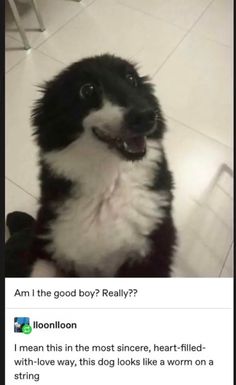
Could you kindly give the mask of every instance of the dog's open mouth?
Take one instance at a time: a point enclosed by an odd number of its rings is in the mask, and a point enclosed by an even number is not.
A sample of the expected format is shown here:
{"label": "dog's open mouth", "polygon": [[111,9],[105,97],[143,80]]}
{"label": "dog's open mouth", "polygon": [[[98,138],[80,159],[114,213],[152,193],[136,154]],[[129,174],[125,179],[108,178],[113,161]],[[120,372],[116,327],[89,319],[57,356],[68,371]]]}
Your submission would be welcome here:
{"label": "dog's open mouth", "polygon": [[104,142],[108,144],[111,148],[115,148],[124,156],[129,160],[138,160],[143,158],[146,153],[146,137],[144,136],[129,136],[117,137],[113,137],[96,127],[93,127],[92,130],[94,134],[99,140]]}

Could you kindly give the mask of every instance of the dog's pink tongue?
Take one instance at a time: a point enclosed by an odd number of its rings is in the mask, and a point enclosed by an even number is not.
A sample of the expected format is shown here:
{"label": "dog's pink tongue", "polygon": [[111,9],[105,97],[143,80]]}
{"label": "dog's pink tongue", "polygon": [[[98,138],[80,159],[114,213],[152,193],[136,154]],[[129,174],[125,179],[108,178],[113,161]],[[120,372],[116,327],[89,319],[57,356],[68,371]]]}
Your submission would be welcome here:
{"label": "dog's pink tongue", "polygon": [[146,142],[145,137],[129,137],[131,138],[126,138],[124,141],[124,148],[127,152],[132,153],[144,153],[146,149]]}

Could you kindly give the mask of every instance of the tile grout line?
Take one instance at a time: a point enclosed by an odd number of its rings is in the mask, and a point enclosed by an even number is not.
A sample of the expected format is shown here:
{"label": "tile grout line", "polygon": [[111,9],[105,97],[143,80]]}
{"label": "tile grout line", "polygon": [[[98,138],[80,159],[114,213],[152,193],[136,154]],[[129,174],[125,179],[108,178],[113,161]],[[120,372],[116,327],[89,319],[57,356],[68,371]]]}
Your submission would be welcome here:
{"label": "tile grout line", "polygon": [[[22,41],[19,39],[17,39],[17,38],[10,35],[9,34],[7,30],[5,30],[5,37],[9,38],[19,43],[22,43],[22,49],[24,50]],[[16,30],[13,32],[17,32],[17,28]]]}
{"label": "tile grout line", "polygon": [[[228,197],[233,201],[233,196],[225,190],[223,189],[221,185],[218,184],[218,188]],[[233,176],[232,177],[233,179]]]}
{"label": "tile grout line", "polygon": [[191,29],[187,30],[183,37],[180,41],[175,47],[169,54],[164,61],[157,69],[153,74],[153,77],[157,76],[156,75],[161,69],[164,65],[174,53],[177,49],[182,43],[186,38],[192,31],[195,26],[199,21],[205,13],[215,0],[211,0],[209,3],[197,19],[190,28]]}
{"label": "tile grout line", "polygon": [[[231,150],[232,153],[232,147],[224,143],[223,143],[216,139],[201,132],[197,129],[192,127],[181,121],[167,114],[165,114],[166,117],[171,120],[175,121],[175,122],[180,124],[194,132],[200,135],[209,140],[213,141],[219,145],[226,147],[227,150]],[[169,132],[171,131],[166,131]]]}
{"label": "tile grout line", "polygon": [[[204,246],[210,253],[212,257],[212,259],[215,259],[216,256],[218,260],[219,254],[216,254],[215,250],[211,248],[213,247],[211,246],[209,246],[207,242],[205,240],[203,236],[196,231],[198,230],[196,230],[192,227],[191,226],[191,231],[194,235],[195,236],[195,240],[200,241]],[[229,248],[227,252],[228,254],[229,250]],[[218,265],[219,267],[219,262]]]}
{"label": "tile grout line", "polygon": [[[124,4],[122,1],[118,0],[118,4],[122,5],[130,9],[138,11],[144,14],[145,15],[157,20],[161,21],[169,25],[169,26],[173,26],[183,31],[190,32],[190,31],[195,25],[203,15],[207,9],[215,0],[213,0],[209,5],[208,3],[207,7],[199,17],[189,29],[168,21],[166,19],[162,18],[159,16],[153,16],[152,14],[135,7],[127,4]],[[232,46],[233,45],[220,42],[212,38],[210,38],[203,34],[199,33],[199,36],[205,39],[213,42],[219,45],[221,45],[228,48],[232,48]]]}
{"label": "tile grout line", "polygon": [[230,233],[232,229],[232,225],[231,227],[228,223],[225,222],[225,219],[224,219],[212,208],[206,203],[205,206],[207,209],[208,210],[226,227],[229,231]]}
{"label": "tile grout line", "polygon": [[65,62],[63,62],[60,60],[54,57],[49,55],[50,54],[46,53],[43,51],[35,49],[36,52],[48,58],[57,62],[58,63],[62,64],[64,66],[68,66],[70,63],[69,64]]}
{"label": "tile grout line", "polygon": [[[84,11],[86,10],[98,0],[94,0],[89,4],[85,7],[86,8],[80,10],[64,24],[55,31],[46,39],[40,43],[36,46],[33,48],[37,49],[43,45],[43,44],[49,40],[57,33],[80,14]],[[39,51],[41,52],[40,49]]]}
{"label": "tile grout line", "polygon": [[221,269],[219,275],[220,278],[221,276],[221,275],[226,264],[230,251],[233,246],[234,241],[233,240],[228,248],[228,252],[227,250],[226,255]]}
{"label": "tile grout line", "polygon": [[205,39],[218,45],[222,46],[226,48],[232,49],[232,45],[230,44],[226,44],[218,41],[212,38],[210,38],[203,34],[199,33],[199,37],[201,37]]}
{"label": "tile grout line", "polygon": [[38,198],[33,195],[22,187],[8,177],[6,176],[5,175],[5,179],[9,182],[13,184],[24,192],[28,195],[29,195],[37,201],[38,201]]}
{"label": "tile grout line", "polygon": [[[12,66],[12,67],[5,71],[5,74],[7,74],[20,63],[24,60],[26,59],[27,51],[31,51],[32,48],[31,48],[28,50],[26,50],[24,49],[22,41],[19,40],[14,37],[10,36],[5,30],[5,37],[9,38],[10,39],[16,41],[14,42],[22,43],[22,51],[25,52],[26,55],[20,59],[19,60],[19,61]],[[5,46],[5,56],[6,58],[6,53],[8,50]]]}
{"label": "tile grout line", "polygon": [[[39,48],[43,43],[47,41],[53,36],[66,25],[75,18],[81,13],[97,1],[98,0],[94,0],[83,9],[81,9],[74,15],[65,23],[55,31],[46,39],[34,47],[32,47],[28,50],[24,50],[27,52],[27,51],[29,52],[32,50],[39,52],[44,54],[42,51],[38,50],[38,46]],[[26,59],[26,55],[8,70],[5,73],[7,74],[14,68],[24,60]],[[15,40],[15,41],[19,42],[21,41],[11,36],[6,32],[7,37],[8,37]],[[55,60],[62,64],[65,64],[52,57],[45,54],[46,57],[47,56],[50,58]],[[23,50],[25,49],[23,48],[22,48]],[[6,49],[5,51],[7,51]]]}
{"label": "tile grout line", "polygon": [[63,65],[64,66],[68,65],[68,63],[63,62],[60,60],[52,56],[51,56],[48,54],[42,51],[35,49],[36,52],[56,62]]}
{"label": "tile grout line", "polygon": [[[65,66],[66,65],[68,64],[66,63],[65,63],[41,51],[34,48],[29,49],[31,50],[27,50],[30,51],[29,54],[31,54],[31,52],[36,52],[39,54],[44,56],[52,60],[53,61],[54,61]],[[5,74],[9,74],[10,71],[14,69],[14,68],[20,64],[25,60],[27,59],[27,56],[25,56],[21,59],[10,68],[9,70],[5,71]]]}
{"label": "tile grout line", "polygon": [[[164,61],[157,70],[153,73],[151,77],[153,78],[169,58],[183,41],[186,37],[192,30],[215,0],[213,0],[209,2],[209,3],[190,28],[191,29],[187,30],[183,37],[180,41],[170,53]],[[171,117],[171,116],[165,115],[167,116],[171,119],[183,125],[187,128],[197,133],[210,140],[212,140],[218,144],[223,146],[231,150],[231,147],[223,143],[212,137],[202,133],[195,128],[192,127],[187,125],[183,122],[177,120],[177,119]],[[166,20],[160,18],[152,15],[137,8],[128,5],[123,3],[120,1],[118,1],[118,5],[119,4],[130,9],[135,10],[144,14],[152,18],[153,19],[157,19],[162,21],[170,25],[172,25],[182,30],[184,30],[185,29],[172,23],[166,22]],[[212,39],[208,39],[208,38],[204,36],[205,39],[213,42],[217,44],[222,45],[228,48],[231,48],[231,46],[220,43]],[[143,48],[141,48],[132,56],[132,60],[135,60],[135,56],[140,52],[141,52]]]}
{"label": "tile grout line", "polygon": [[[146,15],[147,16],[157,20],[157,19],[169,25],[173,25],[183,31],[185,31],[185,29],[173,24],[168,22],[163,19],[157,17],[153,17],[153,16],[140,10],[133,7],[130,7],[118,1],[118,3],[119,5],[132,10],[136,10],[138,12]],[[52,37],[68,23],[72,20],[77,16],[80,14],[78,13],[77,15],[73,17],[66,23],[54,33],[48,37],[49,38],[45,40],[34,48],[37,49],[39,48],[47,41]],[[142,52],[143,47],[142,47],[133,55],[132,56],[132,60],[134,59],[135,61],[135,57],[141,50]],[[89,8],[90,6],[94,4],[97,0],[95,0],[89,4],[85,9]],[[44,55],[48,56],[50,58],[54,59],[54,57],[47,54]],[[58,60],[61,63],[65,65],[69,64]],[[39,52],[44,54],[45,53],[39,49]]]}
{"label": "tile grout line", "polygon": [[[44,41],[46,41],[52,36],[60,29],[69,22],[81,12],[84,10],[97,0],[95,0],[83,9],[81,9],[74,14],[68,21],[61,26],[49,36],[42,42],[39,42],[37,46],[36,44],[36,47],[32,47],[30,48],[34,48],[34,49],[41,45]],[[15,37],[12,37],[7,31],[6,29],[5,33],[6,31],[7,36],[12,38],[19,42],[22,42],[20,38],[19,39]],[[18,29],[17,31],[17,27],[16,30],[13,32],[18,32],[19,35]],[[26,31],[27,33],[27,28]],[[40,28],[39,31],[40,33]]]}
{"label": "tile grout line", "polygon": [[189,29],[187,29],[169,21],[168,21],[165,19],[155,15],[155,16],[150,13],[147,12],[133,6],[126,4],[125,5],[122,1],[118,0],[118,4],[125,7],[143,14],[155,20],[158,20],[170,26],[173,26],[183,31],[187,31]]}
{"label": "tile grout line", "polygon": [[[27,54],[16,63],[8,70],[4,73],[7,74],[9,74],[11,70],[12,70],[21,63],[25,60],[26,60],[27,56]],[[34,49],[35,48],[31,48],[25,52],[28,52],[28,56]]]}

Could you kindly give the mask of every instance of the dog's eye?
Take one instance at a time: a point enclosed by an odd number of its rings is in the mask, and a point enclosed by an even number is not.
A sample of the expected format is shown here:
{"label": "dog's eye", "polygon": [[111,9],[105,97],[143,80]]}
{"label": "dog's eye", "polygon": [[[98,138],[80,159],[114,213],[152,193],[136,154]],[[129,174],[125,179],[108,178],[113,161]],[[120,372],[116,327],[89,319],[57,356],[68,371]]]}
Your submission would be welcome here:
{"label": "dog's eye", "polygon": [[95,85],[91,83],[87,83],[83,85],[82,85],[79,92],[80,96],[84,99],[87,99],[91,97],[95,92]]}
{"label": "dog's eye", "polygon": [[126,78],[131,85],[135,87],[138,85],[137,78],[134,74],[130,73],[127,73],[126,76]]}

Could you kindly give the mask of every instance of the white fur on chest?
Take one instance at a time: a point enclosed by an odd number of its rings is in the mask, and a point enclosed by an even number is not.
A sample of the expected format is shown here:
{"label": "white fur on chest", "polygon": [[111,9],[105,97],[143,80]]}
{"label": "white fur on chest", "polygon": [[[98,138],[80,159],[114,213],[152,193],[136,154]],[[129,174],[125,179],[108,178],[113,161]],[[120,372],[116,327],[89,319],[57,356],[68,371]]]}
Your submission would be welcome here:
{"label": "white fur on chest", "polygon": [[[164,214],[162,208],[167,205],[167,198],[164,192],[160,193],[151,191],[147,186],[152,184],[154,171],[158,167],[157,163],[161,156],[160,147],[157,143],[150,141],[146,159],[139,162],[129,162],[122,160],[118,157],[111,157],[111,150],[104,151],[104,144],[98,143],[96,153],[87,154],[86,161],[83,157],[83,137],[71,146],[70,151],[63,150],[59,153],[50,153],[44,159],[56,173],[69,177],[74,181],[75,185],[70,198],[60,205],[57,209],[57,218],[50,223],[50,230],[48,235],[49,243],[48,249],[59,263],[67,267],[71,264],[80,274],[86,276],[92,275],[113,276],[125,260],[136,256],[145,257],[149,248],[148,236],[162,219]],[[76,162],[79,153],[80,163]],[[91,151],[94,151],[94,146],[91,146]],[[98,150],[101,145],[103,151]],[[72,164],[76,165],[73,169]]]}

